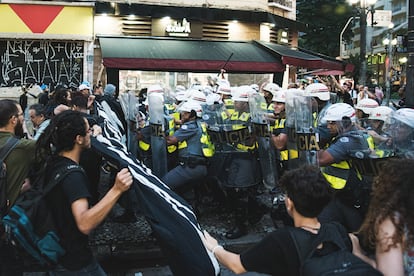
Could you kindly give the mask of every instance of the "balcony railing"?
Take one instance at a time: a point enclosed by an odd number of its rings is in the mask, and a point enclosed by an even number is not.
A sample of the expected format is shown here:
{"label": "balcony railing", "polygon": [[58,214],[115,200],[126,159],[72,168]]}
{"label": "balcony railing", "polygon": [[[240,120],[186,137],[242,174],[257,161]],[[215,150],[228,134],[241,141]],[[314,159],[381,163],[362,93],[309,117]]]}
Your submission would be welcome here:
{"label": "balcony railing", "polygon": [[268,6],[278,7],[284,9],[288,10],[292,10],[293,5],[291,0],[268,0]]}

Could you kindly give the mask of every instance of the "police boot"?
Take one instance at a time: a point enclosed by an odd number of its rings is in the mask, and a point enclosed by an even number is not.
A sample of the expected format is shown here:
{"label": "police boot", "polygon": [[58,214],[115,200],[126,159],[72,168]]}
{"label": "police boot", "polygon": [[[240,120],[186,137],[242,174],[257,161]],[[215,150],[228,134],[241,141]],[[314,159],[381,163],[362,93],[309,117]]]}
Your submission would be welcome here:
{"label": "police boot", "polygon": [[249,224],[253,226],[260,222],[263,217],[269,210],[269,208],[264,204],[260,202],[254,197],[252,196],[253,197],[249,197],[248,206],[248,220]]}
{"label": "police boot", "polygon": [[235,219],[235,226],[231,230],[226,233],[225,237],[228,239],[236,239],[241,237],[247,235],[248,231],[247,230],[248,221],[247,212],[247,208],[239,208],[236,210]]}

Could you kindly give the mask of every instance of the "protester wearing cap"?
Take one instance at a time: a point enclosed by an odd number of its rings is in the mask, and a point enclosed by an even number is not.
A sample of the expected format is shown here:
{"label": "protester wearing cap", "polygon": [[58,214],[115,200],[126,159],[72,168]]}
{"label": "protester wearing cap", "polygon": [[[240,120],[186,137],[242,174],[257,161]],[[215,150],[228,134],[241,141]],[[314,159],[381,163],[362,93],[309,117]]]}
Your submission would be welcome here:
{"label": "protester wearing cap", "polygon": [[354,108],[348,104],[342,103],[337,103],[328,107],[323,119],[327,122],[327,126],[333,138],[328,147],[318,152],[318,159],[321,170],[327,180],[336,191],[334,199],[322,212],[319,218],[321,222],[337,221],[345,226],[349,232],[357,231],[361,225],[364,216],[363,212],[364,208],[360,208],[354,207],[368,204],[355,196],[358,191],[353,191],[359,187],[363,187],[363,183],[361,177],[350,161],[352,157],[357,156],[362,159],[366,153],[368,155],[373,148],[368,141],[363,133],[359,132],[354,124],[356,119]]}

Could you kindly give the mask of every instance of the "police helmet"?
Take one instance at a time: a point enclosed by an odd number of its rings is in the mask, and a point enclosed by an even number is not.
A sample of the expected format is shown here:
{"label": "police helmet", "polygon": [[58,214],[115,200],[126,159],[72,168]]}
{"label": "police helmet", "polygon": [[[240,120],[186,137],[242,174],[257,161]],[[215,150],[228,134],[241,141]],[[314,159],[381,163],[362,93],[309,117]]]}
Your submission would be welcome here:
{"label": "police helmet", "polygon": [[356,109],[362,110],[365,114],[370,114],[370,113],[374,107],[375,108],[379,106],[378,102],[372,99],[361,99],[363,100],[359,100],[355,108]]}
{"label": "police helmet", "polygon": [[217,93],[225,95],[231,95],[231,90],[230,83],[223,81],[221,82],[220,82],[217,89]]}
{"label": "police helmet", "polygon": [[414,109],[408,108],[402,108],[393,113],[393,119],[394,119],[405,124],[414,129]]}
{"label": "police helmet", "polygon": [[305,91],[305,96],[310,96],[319,98],[322,101],[326,101],[330,100],[330,93],[329,89],[325,84],[319,83],[313,83],[306,86]]}
{"label": "police helmet", "polygon": [[345,103],[335,103],[337,104],[333,104],[328,107],[324,116],[322,119],[324,121],[339,121],[343,120],[343,117],[348,117],[353,122],[355,122],[355,112],[354,108],[350,105]]}
{"label": "police helmet", "polygon": [[273,95],[272,102],[275,102],[286,103],[286,90],[282,90],[284,89],[276,91]]}
{"label": "police helmet", "polygon": [[384,122],[388,124],[391,122],[391,116],[394,111],[392,108],[385,106],[377,106],[379,107],[372,108],[369,114],[369,115],[368,119],[373,120],[379,120]]}
{"label": "police helmet", "polygon": [[202,108],[200,104],[200,103],[197,102],[192,100],[188,100],[190,101],[185,102],[181,105],[179,106],[178,111],[181,112],[191,112],[193,109],[196,113],[196,116],[200,118],[201,118],[202,114]]}
{"label": "police helmet", "polygon": [[152,85],[148,87],[147,92],[147,94],[154,93],[164,93],[164,90],[161,85],[157,84],[156,85]]}
{"label": "police helmet", "polygon": [[274,94],[281,89],[277,84],[273,83],[267,83],[263,88],[263,90],[268,92],[272,94],[272,95],[276,95]]}

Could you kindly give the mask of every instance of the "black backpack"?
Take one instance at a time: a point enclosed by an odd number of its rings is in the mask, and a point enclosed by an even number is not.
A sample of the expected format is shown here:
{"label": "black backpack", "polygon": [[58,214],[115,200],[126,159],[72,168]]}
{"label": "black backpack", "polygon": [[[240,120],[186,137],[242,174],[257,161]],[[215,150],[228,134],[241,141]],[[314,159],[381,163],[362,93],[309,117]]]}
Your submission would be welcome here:
{"label": "black backpack", "polygon": [[2,220],[6,230],[6,237],[7,241],[14,245],[25,260],[46,267],[52,267],[58,263],[58,259],[66,253],[60,243],[60,239],[57,233],[52,213],[45,199],[46,194],[50,191],[71,172],[76,171],[83,171],[81,167],[77,165],[68,165],[59,169],[55,175],[48,183],[45,183],[45,173],[41,173],[35,180],[31,189],[20,195],[6,216]]}
{"label": "black backpack", "polygon": [[[332,221],[331,223],[322,224],[320,229],[315,239],[309,244],[309,234],[301,229],[292,228],[290,234],[293,240],[300,259],[300,276],[306,276],[336,275],[359,276],[377,276],[382,274],[372,266],[353,254],[346,245],[344,239],[347,235],[345,228],[341,225]],[[317,247],[322,244],[322,249]]]}
{"label": "black backpack", "polygon": [[12,150],[13,150],[18,143],[19,139],[13,136],[8,139],[6,143],[0,150],[0,217],[2,217],[6,215],[8,211],[9,207],[9,200],[7,194],[7,170],[6,165],[4,161]]}

